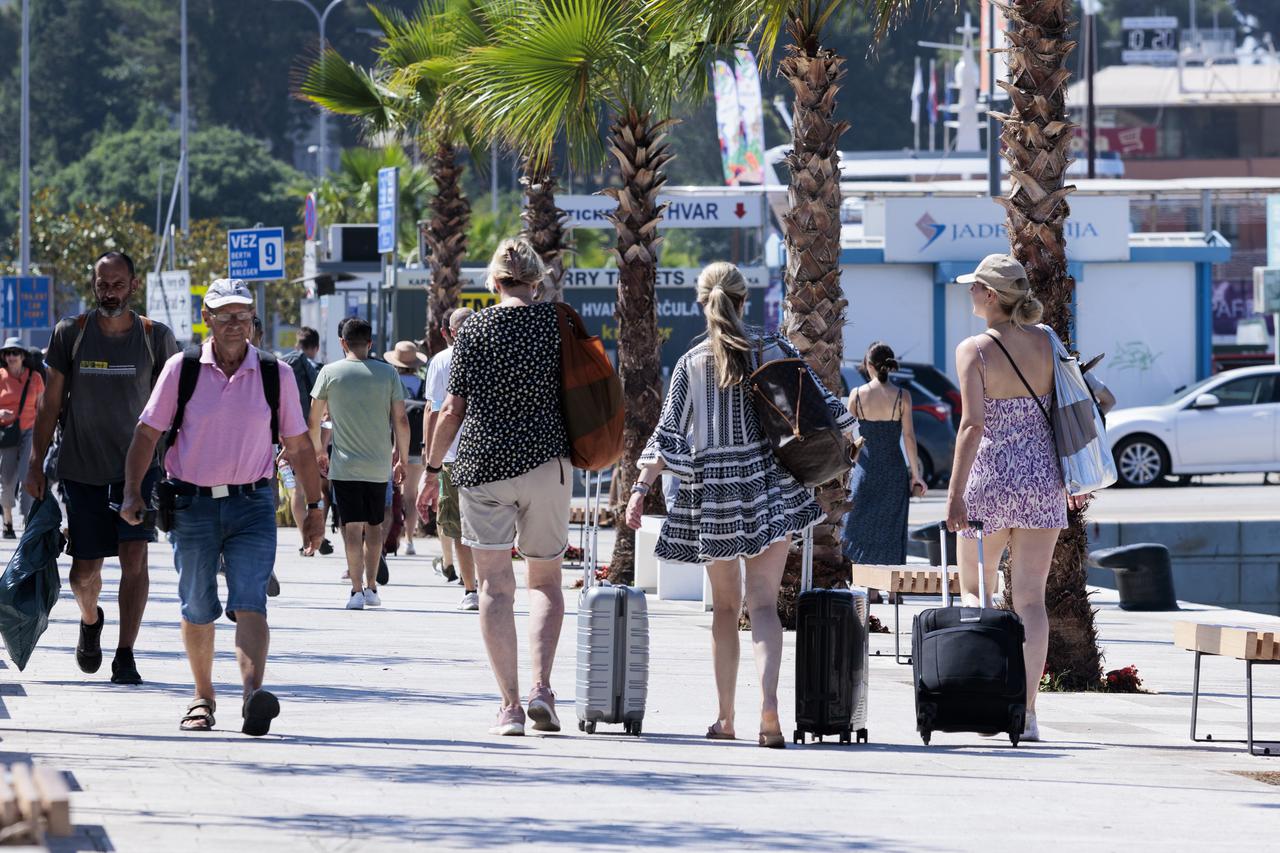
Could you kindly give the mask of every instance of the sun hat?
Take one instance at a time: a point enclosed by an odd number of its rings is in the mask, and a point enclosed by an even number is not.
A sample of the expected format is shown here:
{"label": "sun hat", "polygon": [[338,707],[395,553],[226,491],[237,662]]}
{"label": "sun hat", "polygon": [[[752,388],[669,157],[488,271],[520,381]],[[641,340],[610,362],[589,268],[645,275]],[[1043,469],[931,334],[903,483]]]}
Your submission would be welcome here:
{"label": "sun hat", "polygon": [[21,338],[16,336],[12,336],[5,339],[3,344],[0,348],[0,353],[18,350],[26,355],[27,350]]}
{"label": "sun hat", "polygon": [[384,359],[390,364],[408,369],[416,369],[428,361],[427,356],[422,353],[417,345],[413,341],[405,340],[396,343],[393,350],[384,353]]}
{"label": "sun hat", "polygon": [[212,309],[231,304],[253,305],[254,301],[252,292],[244,281],[239,279],[217,279],[211,283],[204,297],[203,306]]}
{"label": "sun hat", "polygon": [[955,278],[958,284],[970,284],[976,281],[995,291],[1013,295],[1024,295],[1031,289],[1024,266],[1010,255],[997,253],[986,256],[978,265],[973,273],[963,274]]}

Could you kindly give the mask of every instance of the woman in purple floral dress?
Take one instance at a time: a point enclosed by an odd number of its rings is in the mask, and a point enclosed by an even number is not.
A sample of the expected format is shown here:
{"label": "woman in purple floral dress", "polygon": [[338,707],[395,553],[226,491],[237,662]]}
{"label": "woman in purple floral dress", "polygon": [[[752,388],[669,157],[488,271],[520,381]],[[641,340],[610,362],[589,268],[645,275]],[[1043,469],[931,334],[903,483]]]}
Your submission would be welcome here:
{"label": "woman in purple floral dress", "polygon": [[1043,308],[1031,293],[1024,267],[1010,255],[989,255],[972,274],[959,277],[958,282],[968,284],[975,314],[986,322],[988,331],[964,340],[956,350],[963,409],[947,503],[947,528],[960,533],[959,561],[961,581],[966,606],[991,606],[989,601],[979,601],[976,533],[968,528],[971,519],[984,522],[986,587],[994,592],[1001,555],[1008,547],[1011,559],[1011,587],[1014,609],[1023,620],[1026,636],[1024,651],[1028,683],[1026,724],[1022,740],[1040,740],[1035,710],[1036,694],[1047,654],[1048,634],[1045,587],[1059,531],[1067,525],[1067,499],[1048,417],[1054,384],[1052,341],[1044,329],[1037,327]]}

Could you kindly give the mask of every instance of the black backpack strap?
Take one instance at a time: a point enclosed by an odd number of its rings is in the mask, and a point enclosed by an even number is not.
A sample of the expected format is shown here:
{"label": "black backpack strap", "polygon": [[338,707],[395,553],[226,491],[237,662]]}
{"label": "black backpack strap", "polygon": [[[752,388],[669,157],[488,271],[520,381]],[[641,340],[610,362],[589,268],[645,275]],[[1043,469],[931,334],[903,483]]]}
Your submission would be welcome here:
{"label": "black backpack strap", "polygon": [[176,442],[184,417],[187,402],[191,399],[198,381],[202,348],[197,345],[187,346],[183,353],[176,407],[173,421],[168,433],[166,444],[166,449],[172,448]]}
{"label": "black backpack strap", "polygon": [[271,412],[271,426],[272,444],[280,445],[279,426],[280,377],[277,358],[274,353],[263,350],[258,350],[259,366],[264,395]]}

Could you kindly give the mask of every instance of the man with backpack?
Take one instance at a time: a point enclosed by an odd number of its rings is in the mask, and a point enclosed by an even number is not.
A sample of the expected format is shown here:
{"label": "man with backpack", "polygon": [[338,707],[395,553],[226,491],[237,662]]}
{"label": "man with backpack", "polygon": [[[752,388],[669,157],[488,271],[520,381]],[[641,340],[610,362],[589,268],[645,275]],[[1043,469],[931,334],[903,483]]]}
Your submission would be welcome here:
{"label": "man with backpack", "polygon": [[[131,258],[122,252],[107,252],[95,262],[93,285],[96,309],[59,323],[53,332],[47,356],[47,381],[33,429],[32,452],[24,485],[35,500],[46,497],[47,481],[43,464],[56,426],[61,422],[62,432],[56,471],[67,507],[71,587],[82,615],[75,659],[83,673],[95,673],[102,664],[101,636],[105,617],[99,604],[103,559],[118,556],[122,568],[119,588],[120,628],[111,681],[118,684],[141,684],[133,653],[149,592],[147,544],[155,539],[154,524],[124,525],[110,504],[119,505],[125,478],[125,459],[135,425],[166,359],[178,351],[174,335],[167,327],[130,311],[129,302],[140,286]],[[142,473],[147,489],[159,478],[159,469],[151,458]]]}
{"label": "man with backpack", "polygon": [[[382,556],[383,529],[388,503],[388,471],[396,483],[402,482],[408,453],[409,427],[404,404],[405,391],[396,370],[387,363],[370,358],[372,331],[368,320],[352,316],[342,325],[341,342],[346,357],[322,367],[312,394],[314,400],[310,420],[313,444],[319,444],[321,427],[326,411],[333,424],[332,456],[321,448],[318,458],[320,470],[328,475],[342,531],[352,591],[346,606],[351,611],[381,605],[377,576]],[[397,459],[392,463],[393,437]]]}
{"label": "man with backpack", "polygon": [[227,590],[226,615],[236,623],[236,651],[243,687],[242,732],[256,736],[266,734],[279,711],[278,699],[262,687],[269,635],[266,617],[267,586],[275,564],[277,537],[274,501],[274,445],[281,443],[307,499],[307,514],[301,522],[310,542],[317,542],[322,532],[321,489],[315,456],[290,368],[248,342],[254,313],[252,293],[242,280],[218,279],[209,286],[201,312],[212,340],[169,359],[138,422],[127,458],[125,496],[119,515],[132,526],[144,518],[143,482],[148,463],[166,430],[164,463],[167,476],[156,492],[160,525],[170,532],[178,574],[182,637],[195,682],[195,695],[179,725],[182,731],[208,731],[213,727],[216,708],[212,675],[216,619],[223,613],[216,579],[221,566],[225,573]]}

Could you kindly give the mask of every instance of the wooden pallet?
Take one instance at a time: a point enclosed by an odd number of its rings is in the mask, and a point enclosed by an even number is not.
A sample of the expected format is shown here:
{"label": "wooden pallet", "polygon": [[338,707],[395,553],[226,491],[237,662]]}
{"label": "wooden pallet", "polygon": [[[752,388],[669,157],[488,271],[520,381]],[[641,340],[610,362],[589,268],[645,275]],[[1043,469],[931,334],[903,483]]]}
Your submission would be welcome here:
{"label": "wooden pallet", "polygon": [[1181,621],[1174,624],[1174,642],[1179,648],[1209,654],[1236,658],[1241,660],[1280,661],[1280,632],[1237,626],[1215,625]]}
{"label": "wooden pallet", "polygon": [[[910,595],[942,595],[942,573],[940,569],[920,569],[910,566],[874,565],[863,565],[855,564],[852,568],[852,576],[854,585],[895,593]],[[949,579],[950,592],[954,595],[958,595],[960,591],[958,575],[951,572]]]}
{"label": "wooden pallet", "polygon": [[69,836],[73,833],[69,804],[69,789],[62,774],[48,767],[25,764],[12,764],[0,775],[0,833],[5,844],[41,844],[45,834],[56,836]]}
{"label": "wooden pallet", "polygon": [[[588,518],[588,510],[584,507],[570,507],[570,513],[569,520],[571,524],[577,524],[581,525],[586,523]],[[600,527],[605,528],[613,527],[613,512],[608,509],[600,508],[598,516],[598,523]]]}

